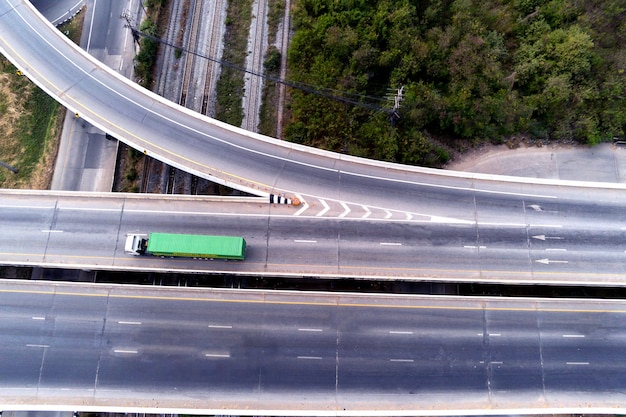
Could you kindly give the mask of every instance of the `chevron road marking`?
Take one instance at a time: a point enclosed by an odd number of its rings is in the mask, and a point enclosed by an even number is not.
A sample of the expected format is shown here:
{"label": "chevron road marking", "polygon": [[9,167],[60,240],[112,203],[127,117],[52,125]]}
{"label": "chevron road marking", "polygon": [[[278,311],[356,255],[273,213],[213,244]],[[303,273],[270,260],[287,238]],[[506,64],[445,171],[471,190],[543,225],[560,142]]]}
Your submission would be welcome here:
{"label": "chevron road marking", "polygon": [[324,207],[320,212],[316,214],[316,217],[320,217],[322,216],[330,210],[330,206],[322,199],[319,199],[319,200]]}
{"label": "chevron road marking", "polygon": [[343,218],[344,217],[351,212],[351,210],[346,203],[342,202],[339,203],[344,207],[345,211],[338,216],[339,218]]}
{"label": "chevron road marking", "polygon": [[300,194],[295,194],[297,198],[298,198],[302,205],[302,206],[295,214],[294,212],[294,216],[298,216],[308,209],[309,207],[309,205]]}
{"label": "chevron road marking", "polygon": [[362,208],[364,209],[365,213],[361,218],[365,219],[371,215],[371,212],[368,207],[363,205]]}

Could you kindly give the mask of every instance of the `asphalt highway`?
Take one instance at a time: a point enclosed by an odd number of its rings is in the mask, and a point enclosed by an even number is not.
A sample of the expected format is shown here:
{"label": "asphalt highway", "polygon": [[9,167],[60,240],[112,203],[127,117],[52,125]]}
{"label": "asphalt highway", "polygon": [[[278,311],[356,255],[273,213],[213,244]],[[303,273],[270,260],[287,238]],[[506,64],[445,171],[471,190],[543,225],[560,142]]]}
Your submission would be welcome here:
{"label": "asphalt highway", "polygon": [[[203,272],[302,277],[351,277],[358,278],[518,283],[623,286],[626,275],[624,235],[626,228],[608,216],[599,220],[583,206],[567,215],[553,214],[550,222],[543,224],[533,219],[541,213],[531,209],[520,223],[500,222],[453,222],[423,217],[386,219],[371,213],[369,217],[311,216],[297,215],[294,207],[270,204],[261,199],[214,198],[175,196],[0,190],[0,265],[26,265],[80,269]],[[247,258],[242,262],[125,255],[124,248],[126,234],[149,232],[190,233],[243,236],[248,242]]]}
{"label": "asphalt highway", "polygon": [[4,281],[0,288],[0,333],[0,408],[7,409],[26,401],[35,407],[61,405],[88,406],[198,409],[228,409],[231,414],[244,409],[244,414],[267,413],[269,407],[282,413],[335,412],[353,415],[355,411],[369,410],[386,414],[427,413],[464,410],[471,412],[567,407],[589,410],[626,406],[624,363],[626,303],[594,300],[536,300],[399,296],[218,290],[206,290],[13,282]]}

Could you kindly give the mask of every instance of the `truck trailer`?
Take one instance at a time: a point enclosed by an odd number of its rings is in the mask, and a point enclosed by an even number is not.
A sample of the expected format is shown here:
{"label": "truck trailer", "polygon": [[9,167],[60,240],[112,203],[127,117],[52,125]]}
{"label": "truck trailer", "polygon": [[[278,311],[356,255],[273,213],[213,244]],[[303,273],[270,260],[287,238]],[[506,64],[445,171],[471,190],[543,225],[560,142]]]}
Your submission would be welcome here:
{"label": "truck trailer", "polygon": [[246,249],[246,242],[244,238],[231,236],[221,236],[186,234],[158,233],[150,233],[149,235],[141,234],[128,234],[125,245],[125,253],[136,256],[145,254],[164,257],[179,257],[244,260]]}

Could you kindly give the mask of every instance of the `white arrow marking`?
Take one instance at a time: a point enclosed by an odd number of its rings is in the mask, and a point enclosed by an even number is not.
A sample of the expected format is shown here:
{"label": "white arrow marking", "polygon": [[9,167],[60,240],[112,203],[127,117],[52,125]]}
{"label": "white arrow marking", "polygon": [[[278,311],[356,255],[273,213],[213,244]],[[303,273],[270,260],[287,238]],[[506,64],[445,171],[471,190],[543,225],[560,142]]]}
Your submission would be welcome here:
{"label": "white arrow marking", "polygon": [[322,216],[327,212],[331,209],[330,208],[329,205],[325,202],[326,201],[321,199],[319,200],[324,207],[316,216],[318,217]]}
{"label": "white arrow marking", "polygon": [[548,265],[549,264],[559,263],[563,263],[565,264],[569,262],[567,261],[554,260],[550,260],[547,258],[542,258],[544,259],[535,260],[535,262],[536,262]]}
{"label": "white arrow marking", "polygon": [[391,218],[392,214],[389,210],[384,210],[387,214],[386,213],[385,219],[387,219]]}
{"label": "white arrow marking", "polygon": [[303,199],[301,195],[296,193],[296,196],[300,201],[302,205],[302,206],[295,214],[294,212],[294,216],[298,216],[308,209],[309,208],[309,204]]}
{"label": "white arrow marking", "polygon": [[406,220],[411,220],[413,218],[412,214],[408,213],[406,213]]}
{"label": "white arrow marking", "polygon": [[363,210],[364,208],[365,214],[361,217],[364,219],[370,216],[371,214],[371,212],[367,206],[362,206]]}
{"label": "white arrow marking", "polygon": [[535,204],[527,206],[538,212],[543,211],[542,207],[538,205]]}
{"label": "white arrow marking", "polygon": [[344,202],[340,202],[340,203],[344,208],[345,211],[338,216],[341,218],[342,218],[349,214],[351,210],[350,209]]}
{"label": "white arrow marking", "polygon": [[551,237],[544,235],[534,235],[536,236],[531,236],[532,238],[544,241],[547,239],[558,240],[562,240],[565,238],[563,237]]}

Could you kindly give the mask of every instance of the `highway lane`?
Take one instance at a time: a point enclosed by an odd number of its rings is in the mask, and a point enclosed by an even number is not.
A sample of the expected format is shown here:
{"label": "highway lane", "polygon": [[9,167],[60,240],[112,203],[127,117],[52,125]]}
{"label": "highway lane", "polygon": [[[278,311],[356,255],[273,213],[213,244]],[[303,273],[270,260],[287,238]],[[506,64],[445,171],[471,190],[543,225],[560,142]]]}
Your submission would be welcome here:
{"label": "highway lane", "polygon": [[524,215],[523,204],[541,206],[562,200],[605,207],[616,213],[625,206],[624,185],[603,185],[604,189],[564,186],[562,182],[512,179],[483,180],[484,176],[465,177],[443,172],[375,162],[311,149],[274,140],[233,128],[186,110],[142,89],[110,71],[66,41],[58,32],[44,22],[25,2],[18,0],[1,0],[0,5],[0,49],[30,77],[67,106],[90,122],[142,151],[199,175],[260,194],[271,192],[300,193],[308,203],[321,207],[321,199],[330,205],[330,211],[343,210],[342,202],[356,207],[363,205],[370,209],[391,210],[466,220],[508,218],[511,222]]}
{"label": "highway lane", "polygon": [[[0,264],[32,265],[80,269],[198,272],[222,272],[247,275],[342,277],[381,279],[433,280],[544,284],[548,283],[621,286],[625,284],[626,228],[607,216],[599,223],[592,213],[584,212],[558,217],[561,224],[452,222],[421,218],[399,219],[295,216],[293,208],[285,205],[272,205],[258,199],[209,198],[148,195],[33,192],[2,190],[0,194]],[[249,244],[245,262],[194,260],[125,255],[123,248],[127,233],[149,233],[154,231],[244,236]],[[527,218],[541,214],[532,210]]]}
{"label": "highway lane", "polygon": [[341,411],[340,415],[353,415],[356,410],[371,410],[383,415],[466,410],[470,413],[543,408],[572,409],[592,413],[602,408],[626,407],[624,361],[626,304],[622,301],[463,298],[218,290],[207,291],[182,288],[135,287],[2,281],[0,285],[0,375],[0,407],[7,410],[25,401],[36,408],[63,405],[81,409],[88,407],[126,407],[198,409],[224,409],[223,413],[261,414],[270,409],[285,413]]}

